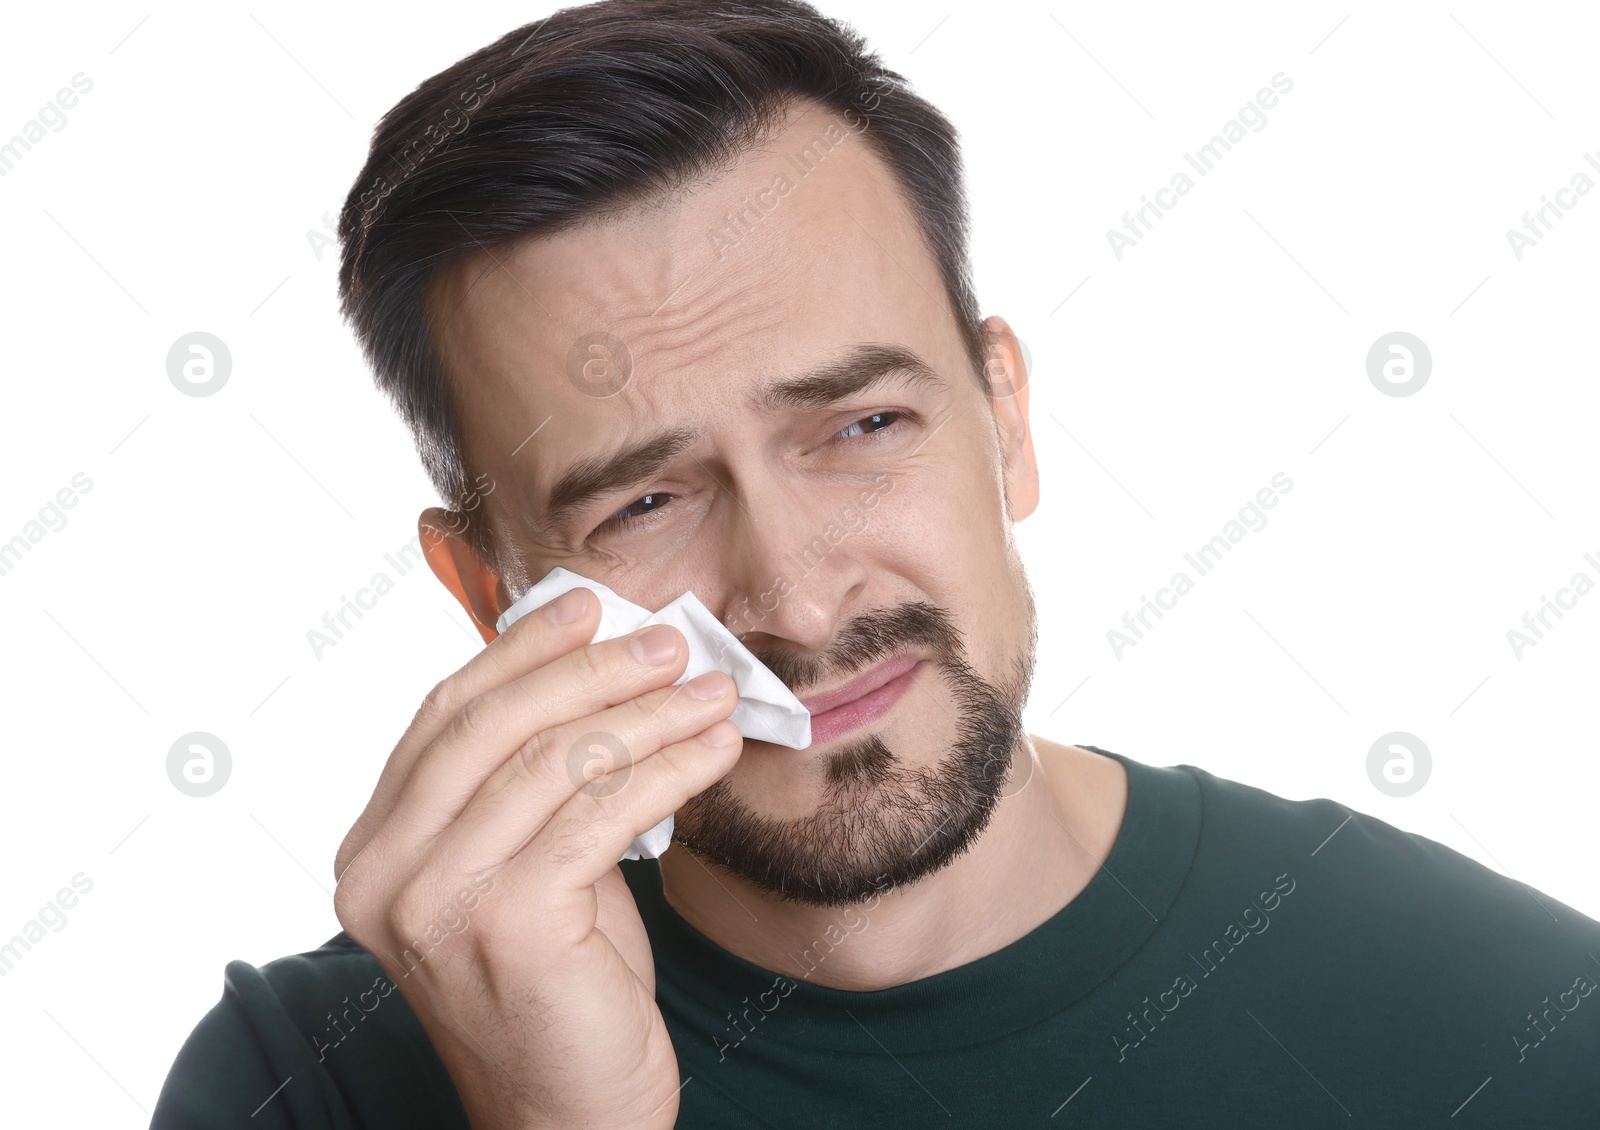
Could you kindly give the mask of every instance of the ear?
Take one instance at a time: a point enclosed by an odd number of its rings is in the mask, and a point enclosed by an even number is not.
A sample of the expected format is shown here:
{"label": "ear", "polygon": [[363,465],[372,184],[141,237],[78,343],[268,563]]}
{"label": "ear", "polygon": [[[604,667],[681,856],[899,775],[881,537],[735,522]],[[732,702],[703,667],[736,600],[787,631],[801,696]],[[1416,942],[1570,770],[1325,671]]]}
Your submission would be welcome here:
{"label": "ear", "polygon": [[1005,470],[1008,508],[1012,522],[1020,521],[1033,513],[1039,501],[1039,476],[1028,419],[1029,378],[1018,341],[1008,323],[1000,316],[991,316],[983,322],[983,332],[988,351],[985,371],[991,386],[990,400],[1001,438],[1001,452]]}
{"label": "ear", "polygon": [[418,518],[419,538],[423,554],[434,574],[469,614],[486,644],[497,637],[495,626],[501,612],[511,603],[496,571],[481,562],[465,538],[466,522],[464,514],[429,506]]}

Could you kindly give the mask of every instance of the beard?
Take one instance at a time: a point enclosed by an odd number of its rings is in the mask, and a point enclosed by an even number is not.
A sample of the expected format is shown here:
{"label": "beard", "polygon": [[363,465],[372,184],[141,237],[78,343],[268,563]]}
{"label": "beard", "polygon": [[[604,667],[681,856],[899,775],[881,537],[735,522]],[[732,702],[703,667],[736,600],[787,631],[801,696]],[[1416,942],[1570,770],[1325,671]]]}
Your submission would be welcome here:
{"label": "beard", "polygon": [[1011,677],[996,685],[980,677],[968,662],[961,634],[946,611],[919,601],[849,619],[825,654],[811,658],[779,650],[754,653],[795,693],[851,674],[913,647],[927,654],[937,679],[918,689],[932,696],[953,722],[955,734],[939,762],[931,768],[905,762],[877,733],[868,733],[827,754],[822,798],[815,812],[797,819],[774,819],[755,813],[723,779],[687,802],[677,815],[674,839],[693,853],[717,864],[780,899],[818,907],[838,907],[864,902],[895,886],[912,883],[946,866],[973,845],[992,817],[1024,734],[1020,710],[1027,697],[1036,645],[1036,620],[1032,596],[1023,582],[1028,612],[1026,638],[1013,659]]}

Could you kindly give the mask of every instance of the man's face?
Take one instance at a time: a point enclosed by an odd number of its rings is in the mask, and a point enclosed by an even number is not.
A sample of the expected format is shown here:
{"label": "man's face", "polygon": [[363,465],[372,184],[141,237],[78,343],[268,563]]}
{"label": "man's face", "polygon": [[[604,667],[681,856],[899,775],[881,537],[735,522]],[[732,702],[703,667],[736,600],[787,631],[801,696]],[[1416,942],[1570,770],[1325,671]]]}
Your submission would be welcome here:
{"label": "man's face", "polygon": [[[1015,410],[996,411],[977,386],[934,260],[892,175],[846,120],[812,107],[794,110],[772,139],[674,197],[465,262],[430,294],[430,318],[453,386],[468,462],[494,485],[484,501],[499,542],[521,557],[503,579],[516,592],[561,565],[652,609],[690,589],[813,708],[814,745],[802,752],[750,740],[736,769],[678,813],[678,839],[761,886],[823,905],[864,897],[883,876],[903,883],[946,863],[984,827],[1021,731],[1019,713],[1032,661],[1033,608],[1011,536],[1006,493],[1030,510],[1033,470]],[[840,689],[895,677],[850,705],[819,714]]]}

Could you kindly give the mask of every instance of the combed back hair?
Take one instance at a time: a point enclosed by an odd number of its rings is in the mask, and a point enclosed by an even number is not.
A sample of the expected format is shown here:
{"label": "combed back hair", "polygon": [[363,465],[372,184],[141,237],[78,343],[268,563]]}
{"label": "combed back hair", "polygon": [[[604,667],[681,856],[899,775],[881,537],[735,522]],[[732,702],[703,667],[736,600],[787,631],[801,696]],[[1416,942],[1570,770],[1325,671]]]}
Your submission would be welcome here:
{"label": "combed back hair", "polygon": [[425,469],[446,506],[466,514],[465,536],[481,560],[497,569],[500,558],[466,459],[446,377],[424,303],[431,284],[452,266],[474,254],[612,214],[686,187],[711,170],[727,166],[773,131],[794,103],[806,100],[845,118],[889,167],[903,188],[938,268],[978,385],[988,391],[982,331],[967,255],[968,222],[957,135],[950,121],[868,50],[863,36],[799,0],[606,0],[563,10],[509,33],[423,82],[384,115],[339,218],[341,306],[382,388],[410,428]]}

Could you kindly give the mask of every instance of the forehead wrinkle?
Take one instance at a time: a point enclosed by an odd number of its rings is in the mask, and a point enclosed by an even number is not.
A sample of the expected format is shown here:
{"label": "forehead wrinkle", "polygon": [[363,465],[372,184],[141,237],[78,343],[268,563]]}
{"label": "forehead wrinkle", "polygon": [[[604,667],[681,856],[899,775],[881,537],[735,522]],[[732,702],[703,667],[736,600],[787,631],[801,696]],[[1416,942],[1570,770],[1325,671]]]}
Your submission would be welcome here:
{"label": "forehead wrinkle", "polygon": [[726,369],[726,361],[718,356],[736,345],[748,346],[780,327],[784,317],[781,304],[767,299],[763,290],[750,292],[733,291],[706,304],[698,301],[676,312],[676,317],[664,324],[659,316],[641,329],[635,354],[636,372],[647,369],[654,379],[675,383],[686,378],[697,391]]}

